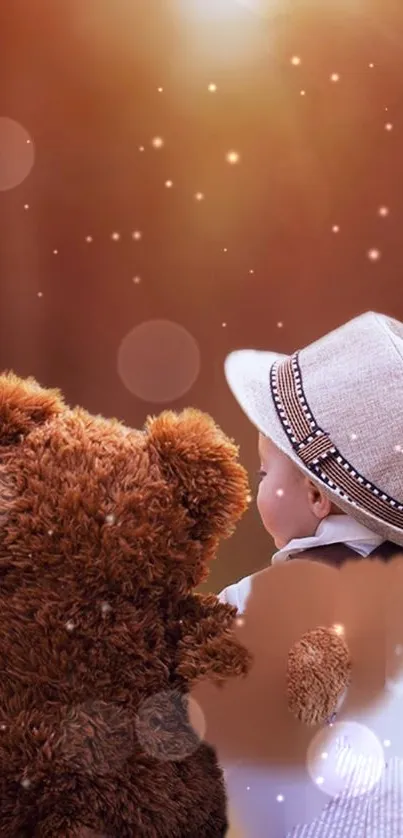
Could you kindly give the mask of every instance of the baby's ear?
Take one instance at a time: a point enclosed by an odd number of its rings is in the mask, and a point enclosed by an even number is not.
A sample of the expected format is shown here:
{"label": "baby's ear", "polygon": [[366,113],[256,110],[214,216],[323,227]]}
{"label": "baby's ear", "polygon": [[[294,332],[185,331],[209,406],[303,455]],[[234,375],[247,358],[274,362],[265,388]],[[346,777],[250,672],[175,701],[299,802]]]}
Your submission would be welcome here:
{"label": "baby's ear", "polygon": [[156,418],[149,419],[146,425],[149,450],[158,453],[160,468],[173,486],[179,503],[186,508],[195,522],[192,537],[202,540],[214,536],[225,538],[231,535],[237,522],[247,508],[250,499],[247,473],[238,461],[238,448],[221,430],[210,416],[190,407],[179,414],[167,411]]}
{"label": "baby's ear", "polygon": [[19,437],[27,435],[36,426],[43,423],[50,418],[62,412],[65,408],[61,394],[56,390],[42,388],[33,378],[21,379],[10,371],[0,375],[0,446],[10,445],[18,441]]}

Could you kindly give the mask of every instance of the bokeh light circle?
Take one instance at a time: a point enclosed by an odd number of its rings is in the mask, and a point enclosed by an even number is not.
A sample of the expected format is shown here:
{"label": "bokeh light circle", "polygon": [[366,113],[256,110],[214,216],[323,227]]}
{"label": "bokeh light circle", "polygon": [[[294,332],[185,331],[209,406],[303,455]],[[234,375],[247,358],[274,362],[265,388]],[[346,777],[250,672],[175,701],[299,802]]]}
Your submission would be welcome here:
{"label": "bokeh light circle", "polygon": [[321,729],[312,740],[308,749],[307,766],[311,779],[323,793],[333,798],[342,795],[344,799],[356,798],[368,793],[378,784],[384,770],[385,762],[382,744],[375,734],[367,726],[354,722],[334,723],[330,728]]}
{"label": "bokeh light circle", "polygon": [[35,156],[34,144],[29,134],[24,127],[12,119],[7,117],[0,117],[0,191],[5,191],[10,190],[20,185],[29,175],[34,164]]}
{"label": "bokeh light circle", "polygon": [[181,761],[192,755],[199,747],[204,737],[206,729],[205,717],[199,705],[194,699],[175,690],[160,692],[146,698],[140,705],[136,720],[136,732],[141,747],[147,755],[162,761]]}
{"label": "bokeh light circle", "polygon": [[153,320],[144,322],[135,328],[123,339],[118,352],[118,372],[125,386],[132,394],[145,401],[153,403],[167,403],[179,399],[189,391],[198,377],[200,369],[200,350],[193,336],[182,326],[174,322],[165,320]]}

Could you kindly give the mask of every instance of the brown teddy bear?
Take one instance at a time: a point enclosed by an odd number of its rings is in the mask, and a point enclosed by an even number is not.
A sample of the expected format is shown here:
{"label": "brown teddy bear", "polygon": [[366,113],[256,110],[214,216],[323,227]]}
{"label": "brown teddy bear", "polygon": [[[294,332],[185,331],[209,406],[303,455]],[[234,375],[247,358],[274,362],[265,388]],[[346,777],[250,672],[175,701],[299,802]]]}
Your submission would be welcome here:
{"label": "brown teddy bear", "polygon": [[193,592],[206,577],[220,540],[229,536],[248,503],[247,475],[237,460],[237,449],[208,417],[190,408],[178,415],[168,412],[148,421],[143,431],[132,430],[115,420],[91,416],[82,408],[68,409],[58,391],[42,389],[33,379],[21,380],[9,372],[0,379],[0,838],[223,838],[227,830],[226,799],[222,775],[214,750],[191,728],[189,690],[200,678],[211,677],[216,681],[248,672],[249,656],[231,631],[236,611],[211,596]]}

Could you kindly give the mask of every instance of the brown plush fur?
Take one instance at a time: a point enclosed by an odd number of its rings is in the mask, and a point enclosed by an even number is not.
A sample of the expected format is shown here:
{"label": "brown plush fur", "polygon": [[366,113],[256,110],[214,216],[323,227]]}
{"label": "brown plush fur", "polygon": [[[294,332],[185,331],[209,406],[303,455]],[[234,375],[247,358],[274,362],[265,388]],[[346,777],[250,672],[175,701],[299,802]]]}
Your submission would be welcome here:
{"label": "brown plush fur", "polygon": [[[219,603],[213,595],[196,595],[193,590],[206,578],[220,539],[228,537],[247,505],[247,476],[237,460],[237,449],[209,418],[192,409],[178,415],[168,412],[148,421],[144,431],[129,430],[118,422],[67,408],[58,392],[45,390],[32,380],[22,381],[9,372],[0,379],[0,838],[223,838],[227,828],[225,790],[213,749],[192,739],[184,697],[199,678],[211,676],[218,681],[247,672],[248,657],[231,632],[236,610]],[[151,713],[145,709],[151,699]]]}

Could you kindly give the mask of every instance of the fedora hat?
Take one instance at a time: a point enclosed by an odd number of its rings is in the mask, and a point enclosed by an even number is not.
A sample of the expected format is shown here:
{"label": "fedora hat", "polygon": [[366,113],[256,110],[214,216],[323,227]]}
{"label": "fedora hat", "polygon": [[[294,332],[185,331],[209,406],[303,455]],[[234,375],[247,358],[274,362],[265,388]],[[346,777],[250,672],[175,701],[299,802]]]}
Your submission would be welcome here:
{"label": "fedora hat", "polygon": [[350,321],[291,356],[264,351],[244,350],[232,352],[225,361],[225,375],[232,393],[253,425],[266,436],[324,491],[341,510],[386,539],[403,546],[403,324],[385,315],[369,312]]}

